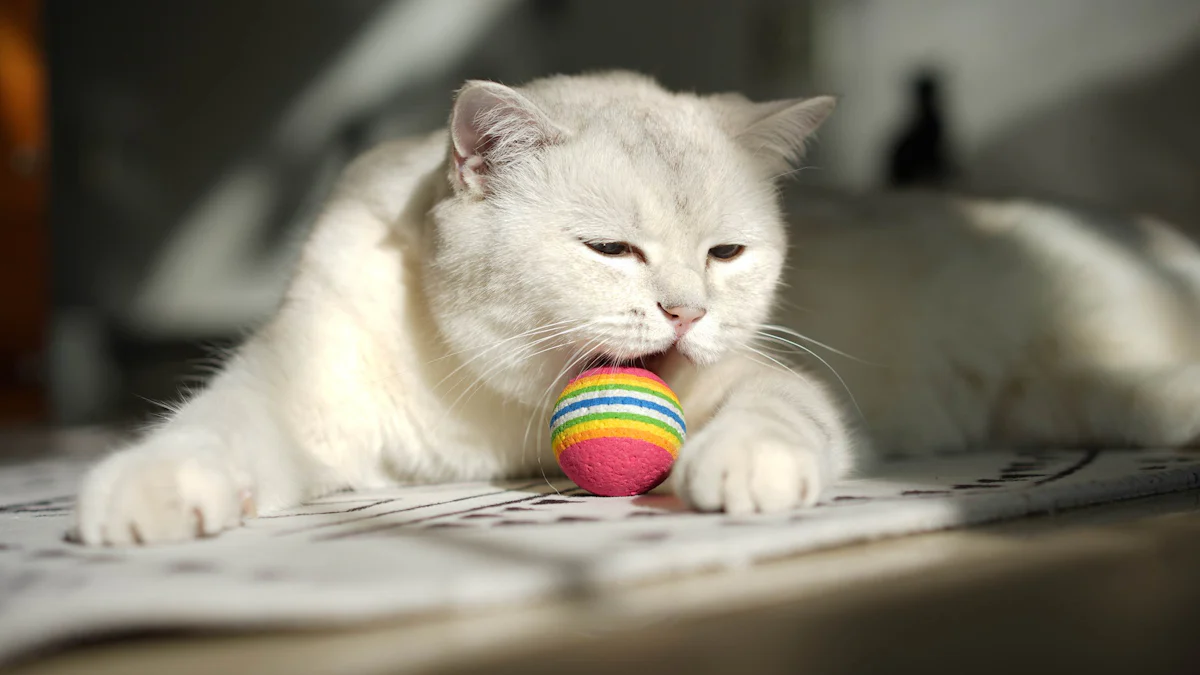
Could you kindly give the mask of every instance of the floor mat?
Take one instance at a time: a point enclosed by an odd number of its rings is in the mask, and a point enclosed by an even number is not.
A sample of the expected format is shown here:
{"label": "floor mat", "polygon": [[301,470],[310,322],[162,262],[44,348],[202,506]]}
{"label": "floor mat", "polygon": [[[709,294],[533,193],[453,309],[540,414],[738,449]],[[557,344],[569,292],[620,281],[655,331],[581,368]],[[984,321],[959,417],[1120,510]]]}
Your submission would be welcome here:
{"label": "floor mat", "polygon": [[407,487],[367,493],[340,493],[283,513],[250,521],[247,527],[196,543],[140,549],[87,548],[64,541],[79,475],[89,463],[83,456],[59,456],[0,467],[0,663],[73,639],[149,629],[319,626],[600,592],[612,584],[648,580],[677,573],[730,566],[854,542],[969,525],[1191,488],[1200,485],[1200,455],[1181,451],[1065,451],[993,453],[891,461],[879,468],[876,477],[847,481],[831,490],[817,507],[777,516],[733,517],[688,512],[672,496],[592,497],[565,481]]}

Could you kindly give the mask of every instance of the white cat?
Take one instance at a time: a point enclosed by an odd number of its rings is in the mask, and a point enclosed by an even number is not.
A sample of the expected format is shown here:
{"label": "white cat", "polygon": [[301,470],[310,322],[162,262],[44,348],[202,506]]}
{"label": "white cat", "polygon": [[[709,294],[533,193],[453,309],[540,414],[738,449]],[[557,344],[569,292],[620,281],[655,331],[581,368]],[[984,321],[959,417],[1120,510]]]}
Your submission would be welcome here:
{"label": "white cat", "polygon": [[[592,362],[638,360],[662,375],[681,397],[691,432],[671,478],[674,489],[694,508],[742,513],[781,510],[815,502],[823,488],[868,457],[867,448],[926,453],[998,443],[1083,443],[1182,444],[1200,435],[1200,250],[1167,226],[1147,220],[1133,222],[1018,202],[970,201],[924,195],[848,198],[799,193],[790,205],[795,243],[780,321],[798,332],[771,327],[787,239],[773,182],[799,159],[805,140],[834,108],[829,97],[755,104],[738,97],[671,94],[639,75],[608,74],[540,80],[518,89],[472,81],[457,95],[448,132],[382,147],[355,162],[318,220],[279,312],[242,347],[210,385],[137,444],[104,460],[84,479],[77,510],[77,536],[91,545],[173,541],[219,532],[255,510],[272,511],[335,489],[376,487],[404,481],[486,480],[549,473],[557,468],[546,441],[549,406],[566,380]],[[800,376],[785,367],[784,352],[805,346],[821,358]]]}
{"label": "white cat", "polygon": [[697,508],[741,513],[785,509],[816,501],[823,487],[850,469],[852,445],[835,402],[818,383],[785,370],[747,347],[770,312],[785,257],[785,232],[772,179],[798,159],[806,138],[834,108],[830,97],[753,104],[740,97],[669,94],[645,77],[617,74],[548,78],[517,89],[486,82],[469,82],[456,97],[448,132],[373,150],[351,166],[314,227],[279,312],[245,343],[207,387],[136,444],[105,459],[84,479],[77,507],[77,537],[91,545],[184,540],[238,525],[245,514],[279,509],[339,488],[370,488],[405,481],[488,480],[548,473],[557,466],[545,439],[549,407],[566,380],[594,362],[641,360],[659,372],[680,396],[691,432],[673,473],[676,491]]}

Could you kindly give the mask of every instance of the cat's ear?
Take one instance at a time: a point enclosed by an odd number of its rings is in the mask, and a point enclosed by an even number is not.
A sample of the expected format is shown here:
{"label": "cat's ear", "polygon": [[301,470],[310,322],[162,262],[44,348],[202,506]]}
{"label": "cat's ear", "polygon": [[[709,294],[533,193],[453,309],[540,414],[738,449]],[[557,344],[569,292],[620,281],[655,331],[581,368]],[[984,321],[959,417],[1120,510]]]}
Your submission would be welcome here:
{"label": "cat's ear", "polygon": [[452,165],[450,178],[456,190],[479,196],[486,194],[489,177],[531,150],[560,138],[563,133],[536,104],[512,88],[497,83],[484,81],[469,81],[456,95],[450,120]]}
{"label": "cat's ear", "polygon": [[755,103],[735,95],[719,95],[712,98],[723,124],[736,141],[762,162],[765,168],[773,174],[780,174],[797,165],[804,155],[806,142],[833,111],[837,102],[836,97],[826,96]]}

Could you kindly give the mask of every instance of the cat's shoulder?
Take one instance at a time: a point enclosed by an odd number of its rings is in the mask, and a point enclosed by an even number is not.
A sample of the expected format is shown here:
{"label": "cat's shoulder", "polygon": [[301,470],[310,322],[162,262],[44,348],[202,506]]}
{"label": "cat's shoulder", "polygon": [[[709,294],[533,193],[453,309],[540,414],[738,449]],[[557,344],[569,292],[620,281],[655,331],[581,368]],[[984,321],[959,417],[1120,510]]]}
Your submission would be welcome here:
{"label": "cat's shoulder", "polygon": [[331,202],[356,202],[367,206],[388,219],[398,213],[424,178],[444,162],[447,151],[447,133],[443,128],[429,134],[386,141],[367,150],[351,161],[343,171],[332,197]]}

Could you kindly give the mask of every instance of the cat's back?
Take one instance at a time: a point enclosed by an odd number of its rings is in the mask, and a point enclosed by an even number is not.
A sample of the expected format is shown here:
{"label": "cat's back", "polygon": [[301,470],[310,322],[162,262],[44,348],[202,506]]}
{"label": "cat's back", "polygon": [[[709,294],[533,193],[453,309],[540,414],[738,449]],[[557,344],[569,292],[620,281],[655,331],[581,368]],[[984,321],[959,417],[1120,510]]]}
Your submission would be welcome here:
{"label": "cat's back", "polygon": [[1200,303],[1200,247],[1171,225],[1160,220],[1019,199],[982,199],[921,192],[902,192],[859,195],[831,192],[801,192],[790,196],[787,207],[791,224],[790,278],[794,299],[815,302],[822,294],[854,294],[837,300],[844,305],[878,304],[880,299],[911,312],[935,313],[943,324],[965,316],[977,324],[983,307],[988,307],[1007,322],[1019,321],[1058,324],[1088,315],[1105,316],[1104,308],[1126,313],[1167,304],[1187,306]]}
{"label": "cat's back", "polygon": [[848,359],[807,342],[830,366],[814,361],[812,372],[828,380],[834,390],[851,390],[868,418],[907,447],[966,444],[983,438],[1014,382],[1048,382],[1085,372],[1102,377],[1130,368],[1169,369],[1200,360],[1200,249],[1171,225],[1149,218],[1134,218],[1023,200],[972,199],[920,193],[861,195],[804,192],[791,195],[786,206],[792,226],[787,286],[781,293],[780,323],[859,359]]}
{"label": "cat's back", "polygon": [[1014,350],[1023,337],[1021,326],[1029,324],[1039,283],[1029,274],[1038,250],[1032,220],[1046,217],[1022,203],[989,206],[974,201],[919,192],[860,194],[808,191],[791,194],[785,206],[790,224],[790,245],[786,286],[782,293],[784,320],[846,351],[856,351],[866,358],[909,361],[935,333],[960,335],[955,343],[980,342],[987,333],[991,349],[1003,344]]}

